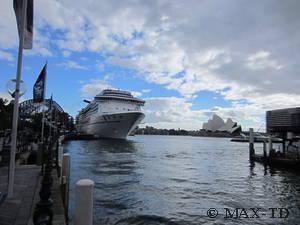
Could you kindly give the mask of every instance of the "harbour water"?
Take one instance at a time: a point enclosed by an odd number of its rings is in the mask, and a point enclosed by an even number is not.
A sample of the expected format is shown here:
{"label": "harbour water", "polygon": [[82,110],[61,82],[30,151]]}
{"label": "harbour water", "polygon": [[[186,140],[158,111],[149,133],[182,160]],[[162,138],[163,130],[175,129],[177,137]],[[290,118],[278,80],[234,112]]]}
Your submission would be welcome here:
{"label": "harbour water", "polygon": [[[118,224],[122,225],[161,224],[300,224],[300,183],[299,174],[289,171],[278,170],[267,168],[260,164],[250,165],[248,161],[248,145],[244,143],[234,143],[226,138],[211,138],[180,136],[131,136],[127,141],[107,140],[72,141],[65,143],[65,151],[71,152],[70,217],[74,216],[74,189],[76,181],[87,178],[95,180],[94,201],[94,224]],[[248,214],[243,213],[231,218],[226,208],[232,213],[237,208],[244,208]],[[219,214],[212,218],[212,213],[207,213],[210,208],[215,208],[214,214],[217,210]],[[257,217],[250,208],[259,208]],[[287,218],[280,218],[279,208],[283,208],[281,216]],[[273,214],[271,208],[275,208]]]}

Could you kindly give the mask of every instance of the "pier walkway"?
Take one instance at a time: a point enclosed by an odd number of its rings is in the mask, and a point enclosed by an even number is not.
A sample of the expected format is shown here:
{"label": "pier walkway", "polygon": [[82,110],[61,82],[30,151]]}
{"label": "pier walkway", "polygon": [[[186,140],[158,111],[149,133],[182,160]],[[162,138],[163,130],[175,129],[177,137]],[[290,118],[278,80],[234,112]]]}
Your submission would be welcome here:
{"label": "pier walkway", "polygon": [[[40,178],[39,174],[40,172],[40,167],[31,165],[26,165],[22,166],[17,166],[15,172],[14,197],[11,199],[7,199],[1,204],[0,209],[0,225],[27,225],[28,222],[31,216],[31,212],[33,207],[33,203],[35,192],[39,186]],[[2,167],[0,170],[0,191],[3,193],[7,192],[8,167]]]}
{"label": "pier walkway", "polygon": [[[15,172],[14,196],[11,200],[6,198],[4,202],[0,206],[0,225],[32,225],[32,217],[36,203],[39,199],[39,194],[42,176],[40,176],[41,167],[34,165],[23,165],[21,166],[17,166]],[[60,190],[60,186],[55,169],[53,172],[53,181],[52,194],[51,198],[53,199],[53,225],[65,225],[65,217]],[[0,167],[0,192],[5,193],[7,192],[8,167]]]}

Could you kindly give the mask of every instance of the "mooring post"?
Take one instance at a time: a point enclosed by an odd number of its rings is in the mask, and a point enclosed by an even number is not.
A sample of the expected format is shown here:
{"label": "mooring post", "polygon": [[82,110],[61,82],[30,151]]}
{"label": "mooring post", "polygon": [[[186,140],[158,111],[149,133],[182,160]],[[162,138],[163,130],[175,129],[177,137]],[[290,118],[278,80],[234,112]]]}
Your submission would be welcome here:
{"label": "mooring post", "polygon": [[270,135],[268,140],[269,144],[268,146],[269,148],[268,147],[269,153],[269,158],[272,154],[272,148],[273,150],[272,142],[272,138]]}
{"label": "mooring post", "polygon": [[266,147],[267,149],[266,145],[266,141],[263,141],[263,156],[265,163],[267,159],[267,150]]}
{"label": "mooring post", "polygon": [[249,128],[249,160],[252,161],[255,154],[254,145],[254,139],[253,128]]}
{"label": "mooring post", "polygon": [[63,147],[64,146],[58,145],[57,158],[57,164],[60,178],[62,175],[63,159],[63,154],[64,156],[63,151]]}
{"label": "mooring post", "polygon": [[75,225],[92,225],[93,223],[93,195],[94,183],[92,180],[88,179],[81,179],[83,180],[79,180],[76,184],[75,199]]}
{"label": "mooring post", "polygon": [[297,159],[300,159],[299,153],[300,145],[300,139],[297,144],[298,148],[297,149]]}
{"label": "mooring post", "polygon": [[293,132],[287,132],[286,136],[287,142],[288,140],[288,144],[286,147],[285,143],[285,139],[283,142],[283,150],[282,152],[284,157],[286,156],[286,152],[289,145],[293,143],[294,136]]}
{"label": "mooring post", "polygon": [[65,210],[67,219],[68,217],[68,213],[69,203],[68,205],[69,199],[69,188],[70,170],[70,155],[69,153],[65,153],[63,156],[62,169],[62,175],[61,180],[62,188],[63,202]]}

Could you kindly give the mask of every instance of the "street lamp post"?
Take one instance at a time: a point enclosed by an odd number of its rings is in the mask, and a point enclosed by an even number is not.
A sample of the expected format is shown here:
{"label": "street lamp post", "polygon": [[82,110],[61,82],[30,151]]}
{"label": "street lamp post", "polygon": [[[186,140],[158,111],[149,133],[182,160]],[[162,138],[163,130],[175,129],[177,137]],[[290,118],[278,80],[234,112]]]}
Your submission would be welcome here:
{"label": "street lamp post", "polygon": [[[22,10],[20,14],[16,13],[17,18],[17,22],[19,17],[20,22],[19,37],[19,43],[18,56],[17,67],[15,83],[14,100],[13,119],[12,123],[11,144],[10,161],[9,170],[8,193],[8,198],[12,198],[14,189],[13,190],[14,185],[15,165],[15,154],[16,150],[17,134],[18,123],[19,113],[19,108],[20,86],[21,80],[22,60],[24,44],[24,34],[26,18],[27,6],[27,0],[23,0],[22,3]],[[24,46],[27,47],[29,46]]]}
{"label": "street lamp post", "polygon": [[[24,82],[20,79],[20,76],[17,77],[19,78],[8,81],[7,85],[6,85],[8,93],[14,98],[14,108],[12,121],[11,142],[10,162],[9,166],[9,170],[8,191],[8,198],[12,198],[13,196],[14,175],[15,171],[15,157],[17,142],[17,132],[19,113],[19,97],[20,97],[25,94],[26,90]],[[15,86],[15,89],[12,87]]]}
{"label": "street lamp post", "polygon": [[[15,98],[16,94],[16,81],[17,83],[16,79],[12,79],[8,81],[6,85],[7,92],[10,94],[13,99]],[[19,89],[19,97],[23,96],[27,90],[27,89],[23,80],[20,80]]]}

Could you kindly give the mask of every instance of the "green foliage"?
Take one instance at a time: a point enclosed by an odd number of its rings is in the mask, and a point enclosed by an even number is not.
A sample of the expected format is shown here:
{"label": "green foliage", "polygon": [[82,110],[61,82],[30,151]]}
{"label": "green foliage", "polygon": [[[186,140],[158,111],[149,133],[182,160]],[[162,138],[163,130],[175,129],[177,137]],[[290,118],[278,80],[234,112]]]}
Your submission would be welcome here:
{"label": "green foliage", "polygon": [[8,103],[8,100],[0,98],[0,131],[3,130],[10,129],[11,127],[13,111],[13,104],[12,102]]}

